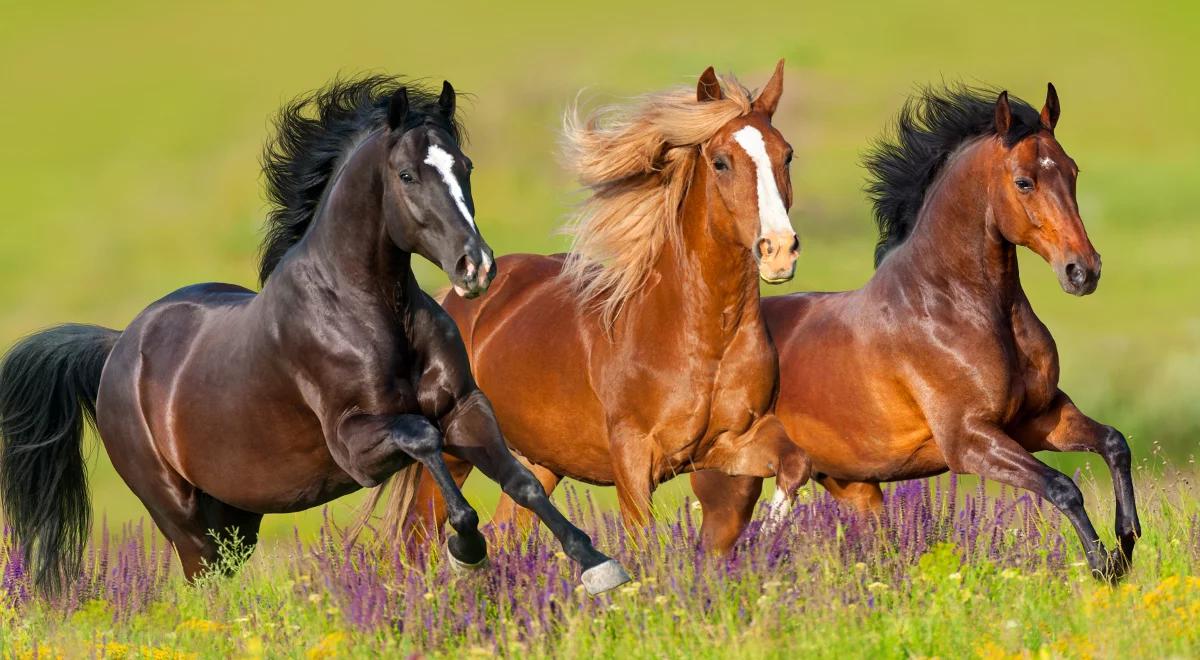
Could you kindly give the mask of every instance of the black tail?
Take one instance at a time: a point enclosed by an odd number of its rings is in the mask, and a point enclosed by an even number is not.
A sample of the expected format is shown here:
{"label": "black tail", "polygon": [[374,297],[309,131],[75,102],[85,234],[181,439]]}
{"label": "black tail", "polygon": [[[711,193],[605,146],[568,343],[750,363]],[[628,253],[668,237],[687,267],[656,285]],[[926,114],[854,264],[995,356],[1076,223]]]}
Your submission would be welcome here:
{"label": "black tail", "polygon": [[81,437],[85,418],[94,425],[96,400],[102,369],[120,333],[97,326],[68,324],[52,328],[22,339],[5,356],[0,364],[0,495],[4,513],[28,567],[33,569],[36,586],[52,595],[62,588],[64,575],[77,573],[90,529],[90,507]]}

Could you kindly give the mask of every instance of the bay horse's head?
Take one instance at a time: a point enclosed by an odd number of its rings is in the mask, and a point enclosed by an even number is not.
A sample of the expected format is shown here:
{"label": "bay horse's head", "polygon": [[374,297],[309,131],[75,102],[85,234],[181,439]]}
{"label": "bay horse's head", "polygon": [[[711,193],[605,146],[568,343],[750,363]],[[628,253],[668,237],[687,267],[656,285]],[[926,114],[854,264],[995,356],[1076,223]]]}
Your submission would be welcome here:
{"label": "bay horse's head", "polygon": [[1013,142],[1007,139],[1014,122],[1007,92],[1000,93],[995,105],[995,127],[998,138],[993,143],[996,184],[990,187],[990,204],[996,226],[1007,241],[1030,248],[1052,266],[1064,291],[1074,295],[1088,295],[1097,288],[1101,270],[1101,259],[1089,239],[1079,212],[1076,196],[1076,185],[1079,169],[1055,138],[1054,130],[1060,115],[1060,106],[1055,87],[1050,83],[1038,129]]}
{"label": "bay horse's head", "polygon": [[[751,251],[758,264],[760,279],[772,284],[784,283],[793,277],[800,246],[798,237],[787,214],[793,200],[789,169],[793,152],[789,144],[771,122],[782,93],[783,81],[783,63],[781,59],[772,77],[752,104],[749,113],[731,120],[701,146],[702,159],[697,166],[708,170],[704,179],[709,189],[708,199],[719,199],[727,213],[709,214],[717,233],[736,241]],[[697,88],[697,101],[702,103],[722,100],[723,91],[713,69],[709,67],[700,77]]]}
{"label": "bay horse's head", "polygon": [[420,113],[410,113],[407,90],[403,86],[393,93],[387,109],[387,156],[383,178],[384,218],[386,229],[393,242],[401,249],[419,254],[438,265],[448,274],[455,291],[461,296],[472,298],[486,291],[496,273],[494,256],[476,226],[470,184],[472,164],[446,127],[452,123],[455,110],[455,92],[448,80],[444,85],[437,104],[444,121],[440,122]]}

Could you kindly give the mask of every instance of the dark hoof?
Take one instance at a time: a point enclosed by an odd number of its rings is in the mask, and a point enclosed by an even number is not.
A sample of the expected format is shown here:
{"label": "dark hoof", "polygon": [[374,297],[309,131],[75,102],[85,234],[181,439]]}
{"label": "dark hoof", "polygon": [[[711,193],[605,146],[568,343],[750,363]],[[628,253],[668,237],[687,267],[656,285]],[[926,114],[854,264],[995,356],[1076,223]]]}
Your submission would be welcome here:
{"label": "dark hoof", "polygon": [[610,559],[585,571],[581,574],[581,582],[589,595],[594,596],[607,592],[629,582],[631,578],[622,566],[615,560]]}
{"label": "dark hoof", "polygon": [[452,571],[456,573],[461,573],[472,572],[486,567],[489,563],[486,551],[482,554],[482,558],[473,562],[458,558],[448,540],[447,545],[447,554],[449,558]]}
{"label": "dark hoof", "polygon": [[1117,584],[1123,579],[1130,569],[1130,563],[1121,551],[1114,551],[1106,554],[1103,567],[1092,568],[1093,577],[1100,581],[1113,585]]}

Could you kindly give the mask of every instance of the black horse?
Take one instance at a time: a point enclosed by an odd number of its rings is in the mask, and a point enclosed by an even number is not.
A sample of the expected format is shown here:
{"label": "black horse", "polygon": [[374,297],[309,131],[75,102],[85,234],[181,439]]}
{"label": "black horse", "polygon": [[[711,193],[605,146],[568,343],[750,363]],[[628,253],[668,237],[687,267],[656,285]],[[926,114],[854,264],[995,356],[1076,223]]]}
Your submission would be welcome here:
{"label": "black horse", "polygon": [[477,566],[487,559],[477,517],[445,467],[443,451],[474,464],[547,524],[570,557],[583,567],[583,584],[594,594],[629,580],[621,566],[604,555],[552,505],[538,481],[507,450],[488,400],[476,386],[456,324],[418,286],[411,269],[412,252],[439,264],[461,295],[483,294],[495,274],[494,261],[474,222],[469,160],[461,151],[453,88],[446,82],[440,95],[401,85],[394,77],[371,77],[333,84],[284,108],[277,121],[278,137],[266,150],[264,166],[273,207],[263,252],[261,293],[226,284],[199,284],[176,291],[144,310],[124,332],[86,325],[63,325],[28,337],[11,349],[0,368],[0,486],[5,514],[27,558],[36,560],[36,583],[50,593],[60,588],[64,574],[77,568],[91,520],[80,441],[85,417],[94,422],[115,467],[177,550],[186,576],[193,578],[217,557],[216,533],[232,533],[254,545],[262,514],[307,509],[382,480],[417,460],[437,479],[451,512],[450,558],[460,566]]}

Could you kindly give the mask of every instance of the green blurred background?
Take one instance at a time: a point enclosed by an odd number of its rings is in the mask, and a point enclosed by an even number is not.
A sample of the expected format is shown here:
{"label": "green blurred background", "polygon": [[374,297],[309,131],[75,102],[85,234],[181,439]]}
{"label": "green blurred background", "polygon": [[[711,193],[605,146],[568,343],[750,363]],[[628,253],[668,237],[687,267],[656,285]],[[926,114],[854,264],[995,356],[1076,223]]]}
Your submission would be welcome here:
{"label": "green blurred background", "polygon": [[[862,190],[861,154],[917,84],[957,79],[1003,86],[1040,107],[1048,79],[1058,85],[1064,109],[1057,136],[1083,169],[1078,196],[1091,238],[1105,258],[1099,292],[1081,300],[1062,293],[1048,267],[1029,252],[1022,255],[1025,286],[1062,350],[1063,384],[1084,410],[1127,431],[1142,460],[1160,450],[1182,465],[1193,459],[1200,430],[1200,221],[1200,3],[1007,2],[1003,3],[732,3],[612,1],[571,8],[562,3],[242,2],[9,2],[0,4],[0,340],[5,347],[26,332],[69,319],[121,327],[149,302],[189,282],[224,281],[253,286],[263,202],[257,159],[272,115],[281,102],[343,73],[391,72],[452,82],[475,97],[465,103],[479,223],[496,252],[563,250],[566,242],[553,231],[580,196],[558,164],[555,141],[562,111],[582,89],[585,105],[693,81],[708,64],[760,87],[778,58],[787,57],[785,96],[775,123],[796,147],[794,223],[806,242],[797,276],[784,290],[854,288],[870,277],[874,230]],[[93,442],[93,490],[97,511],[113,523],[145,515]],[[320,513],[267,517],[267,533],[312,528]],[[486,519],[497,490],[474,477],[468,493]],[[442,274],[422,262],[419,275],[429,290],[445,286]],[[332,506],[334,516],[347,515],[354,497]],[[668,500],[685,492],[684,479],[666,488]]]}

